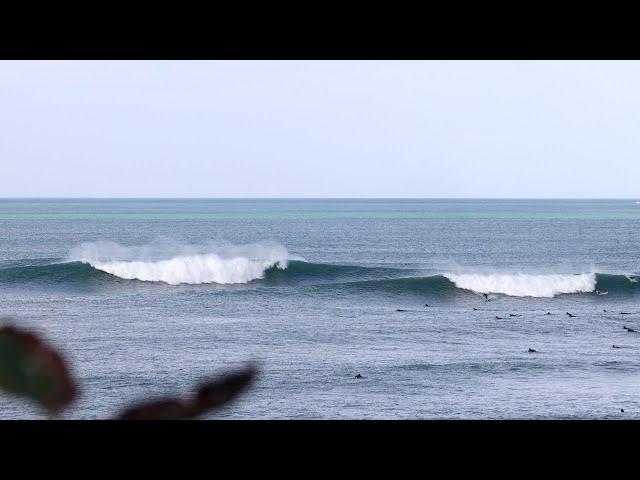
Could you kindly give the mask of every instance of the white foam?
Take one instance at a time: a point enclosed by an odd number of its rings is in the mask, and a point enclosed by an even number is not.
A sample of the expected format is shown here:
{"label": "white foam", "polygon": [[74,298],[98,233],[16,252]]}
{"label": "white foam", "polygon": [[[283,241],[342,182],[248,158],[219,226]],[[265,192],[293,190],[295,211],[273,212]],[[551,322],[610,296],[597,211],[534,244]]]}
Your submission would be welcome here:
{"label": "white foam", "polygon": [[594,290],[596,285],[596,273],[572,274],[545,274],[541,275],[527,274],[451,274],[447,273],[443,275],[458,287],[480,293],[493,293],[519,297],[545,297],[550,298],[560,294],[590,292]]}
{"label": "white foam", "polygon": [[[240,284],[264,277],[265,271],[271,267],[286,268],[289,256],[287,250],[281,245],[270,243],[244,245],[202,246],[183,245],[171,247],[166,245],[158,245],[139,247],[124,247],[111,242],[95,242],[81,245],[73,249],[69,256],[69,260],[87,263],[95,268],[124,279],[135,279],[145,281],[163,282],[171,285],[212,283],[225,284]],[[171,254],[171,250],[180,252]]]}

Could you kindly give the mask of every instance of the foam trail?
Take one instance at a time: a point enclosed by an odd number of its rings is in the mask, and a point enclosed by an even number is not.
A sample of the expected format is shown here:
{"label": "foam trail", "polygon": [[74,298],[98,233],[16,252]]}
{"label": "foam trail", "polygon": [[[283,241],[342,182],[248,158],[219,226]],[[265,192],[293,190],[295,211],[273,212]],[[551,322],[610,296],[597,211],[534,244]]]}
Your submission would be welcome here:
{"label": "foam trail", "polygon": [[550,298],[560,294],[590,292],[594,290],[596,285],[596,273],[588,273],[575,275],[571,274],[548,274],[544,275],[522,274],[451,274],[447,273],[443,275],[454,283],[457,287],[481,293],[495,293],[518,297],[545,297]]}
{"label": "foam trail", "polygon": [[174,253],[167,252],[167,246],[124,247],[110,242],[98,242],[80,245],[71,251],[70,260],[86,263],[95,268],[124,279],[161,282],[173,285],[182,284],[200,284],[207,283],[230,284],[246,283],[263,277],[266,270],[275,266],[282,269],[286,268],[289,256],[286,248],[277,244],[264,244],[211,246],[188,246],[182,245],[173,247]]}

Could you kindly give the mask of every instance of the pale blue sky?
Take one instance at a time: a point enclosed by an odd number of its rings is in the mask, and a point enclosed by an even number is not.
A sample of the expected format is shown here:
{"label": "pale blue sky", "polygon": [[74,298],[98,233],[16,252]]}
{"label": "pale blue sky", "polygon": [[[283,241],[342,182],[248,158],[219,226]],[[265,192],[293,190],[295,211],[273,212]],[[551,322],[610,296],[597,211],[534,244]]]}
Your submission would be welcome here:
{"label": "pale blue sky", "polygon": [[0,197],[24,196],[139,197],[459,197],[640,197],[640,62],[498,61],[379,61],[137,62],[22,62],[0,61]]}

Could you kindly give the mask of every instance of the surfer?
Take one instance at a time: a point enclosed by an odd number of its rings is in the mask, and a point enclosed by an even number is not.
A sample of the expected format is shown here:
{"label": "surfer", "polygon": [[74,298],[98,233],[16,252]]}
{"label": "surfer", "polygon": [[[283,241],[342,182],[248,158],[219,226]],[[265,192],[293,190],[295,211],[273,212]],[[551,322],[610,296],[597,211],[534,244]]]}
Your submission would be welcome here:
{"label": "surfer", "polygon": [[520,314],[509,314],[510,317],[522,317],[522,315]]}
{"label": "surfer", "polygon": [[359,372],[356,376],[355,374],[355,378],[358,379],[362,379],[364,378]]}
{"label": "surfer", "polygon": [[482,293],[482,296],[486,299],[484,300],[489,301],[489,298],[487,293]]}
{"label": "surfer", "polygon": [[608,295],[608,291],[603,291],[597,290],[595,291],[596,295],[601,296],[603,296]]}
{"label": "surfer", "polygon": [[613,346],[612,344],[612,348],[616,349],[620,349],[621,347],[617,345],[614,344]]}
{"label": "surfer", "polygon": [[576,316],[575,315],[568,312],[566,312],[566,316],[567,315],[572,318]]}
{"label": "surfer", "polygon": [[495,316],[495,319],[500,320],[505,319],[503,317]]}
{"label": "surfer", "polygon": [[396,312],[405,312],[408,310],[402,309],[396,309]]}
{"label": "surfer", "polygon": [[623,330],[624,328],[627,332],[631,332],[636,333],[636,332],[637,331],[632,328],[625,326],[623,326]]}
{"label": "surfer", "polygon": [[528,353],[537,353],[537,351],[535,349],[531,348],[529,348],[528,351]]}

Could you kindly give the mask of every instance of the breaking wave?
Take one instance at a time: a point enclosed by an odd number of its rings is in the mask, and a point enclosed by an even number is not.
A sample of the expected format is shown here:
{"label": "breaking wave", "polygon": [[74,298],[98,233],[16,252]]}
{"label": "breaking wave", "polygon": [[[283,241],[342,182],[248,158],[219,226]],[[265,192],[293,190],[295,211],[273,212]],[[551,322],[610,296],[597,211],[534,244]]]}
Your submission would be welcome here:
{"label": "breaking wave", "polygon": [[597,278],[595,273],[584,273],[582,274],[548,274],[544,275],[522,274],[445,274],[443,275],[460,288],[480,293],[491,293],[517,297],[546,297],[550,298],[560,294],[592,292],[596,289]]}
{"label": "breaking wave", "polygon": [[289,257],[287,250],[283,246],[273,243],[261,243],[245,245],[199,246],[179,246],[174,248],[178,253],[169,253],[166,246],[124,247],[108,241],[81,245],[73,249],[69,256],[69,260],[88,264],[97,269],[123,279],[166,283],[171,285],[215,283],[220,284],[240,284],[263,278],[266,270],[273,267],[282,269],[286,268]]}
{"label": "breaking wave", "polygon": [[415,269],[335,264],[311,263],[292,255],[281,245],[270,241],[244,245],[212,244],[199,246],[155,244],[135,247],[122,246],[111,242],[95,242],[80,245],[74,248],[65,259],[17,260],[0,264],[0,284],[5,287],[24,285],[44,285],[54,288],[106,288],[110,285],[128,289],[129,281],[175,285],[186,284],[254,285],[271,287],[284,286],[312,286],[316,288],[336,288],[340,291],[381,292],[389,294],[427,295],[441,297],[464,294],[490,294],[517,297],[532,297],[549,298],[565,294],[583,294],[605,289],[611,294],[640,294],[640,284],[636,275],[595,273],[559,274],[451,272],[439,273]]}

